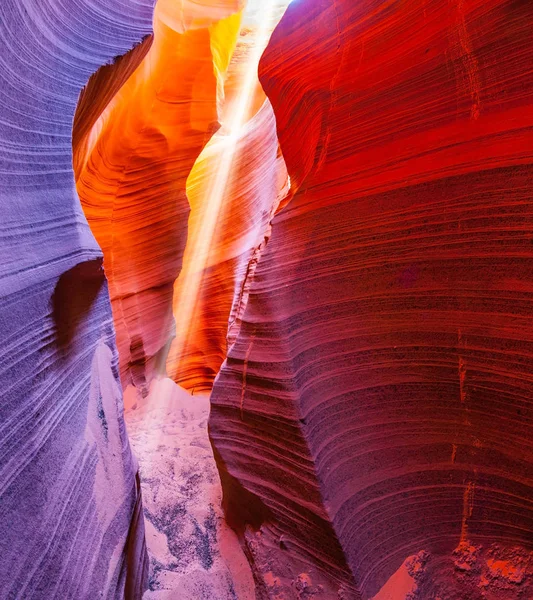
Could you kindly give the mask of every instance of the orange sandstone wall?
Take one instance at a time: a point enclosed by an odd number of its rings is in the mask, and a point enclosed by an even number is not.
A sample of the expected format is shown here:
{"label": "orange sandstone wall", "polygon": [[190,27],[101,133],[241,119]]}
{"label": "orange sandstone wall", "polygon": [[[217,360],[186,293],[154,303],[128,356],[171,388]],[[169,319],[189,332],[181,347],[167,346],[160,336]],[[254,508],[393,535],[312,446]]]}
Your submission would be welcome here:
{"label": "orange sandstone wall", "polygon": [[[160,0],[155,8],[153,42],[136,68],[95,121],[90,109],[84,111],[94,122],[87,134],[78,136],[78,145],[74,150],[78,192],[87,218],[104,255],[104,266],[110,289],[123,385],[131,382],[142,388],[156,366],[156,358],[174,334],[172,311],[173,284],[180,270],[187,237],[187,221],[189,206],[185,191],[187,177],[200,151],[218,126],[217,91],[235,43],[240,21],[238,2],[226,3],[224,8],[165,2]],[[109,80],[121,75],[132,61],[123,57]],[[83,127],[81,116],[76,125]],[[102,93],[111,96],[102,85]]]}
{"label": "orange sandstone wall", "polygon": [[287,172],[278,146],[273,111],[257,79],[257,63],[269,36],[286,8],[286,1],[249,6],[242,17],[237,11],[243,3],[183,4],[183,14],[176,3],[159,1],[154,16],[154,37],[96,74],[81,97],[75,124],[74,159],[78,190],[87,218],[104,253],[104,267],[109,281],[119,350],[122,381],[146,390],[152,375],[167,372],[179,384],[191,390],[209,390],[238,328],[253,270],[270,231],[270,220],[287,190]]}
{"label": "orange sandstone wall", "polygon": [[[167,363],[168,374],[184,387],[197,391],[210,389],[238,329],[254,269],[263,247],[270,234],[270,222],[279,203],[287,191],[287,173],[283,159],[279,154],[274,115],[270,104],[266,99],[260,109],[246,124],[232,148],[225,135],[216,134],[195,165],[188,182],[187,193],[191,206],[188,241],[181,273],[175,285],[174,300],[174,311],[176,323],[176,337],[172,344]],[[224,170],[224,152],[233,152],[226,182],[220,183],[219,169]]]}
{"label": "orange sandstone wall", "polygon": [[279,148],[273,111],[258,80],[257,71],[258,62],[272,32],[286,8],[287,0],[271,2],[249,2],[243,12],[240,34],[224,80],[223,97],[219,105],[220,128],[213,136],[195,164],[187,181],[187,195],[191,209],[188,225],[188,237],[181,271],[174,288],[173,308],[176,325],[176,334],[171,346],[166,365],[168,374],[181,385],[193,391],[210,390],[214,379],[236,335],[257,261],[270,234],[270,221],[288,190],[286,167]]}

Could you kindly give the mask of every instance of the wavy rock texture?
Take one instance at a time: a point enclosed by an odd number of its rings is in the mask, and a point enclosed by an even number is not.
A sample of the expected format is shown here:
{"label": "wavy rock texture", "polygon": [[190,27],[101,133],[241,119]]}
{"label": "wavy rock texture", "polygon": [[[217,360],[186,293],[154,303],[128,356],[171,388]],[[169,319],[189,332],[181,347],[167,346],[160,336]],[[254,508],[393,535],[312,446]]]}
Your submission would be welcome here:
{"label": "wavy rock texture", "polygon": [[[155,35],[113,65],[97,71],[82,94],[75,121],[74,160],[78,191],[91,228],[104,253],[104,266],[110,286],[123,384],[132,383],[147,392],[152,376],[167,369],[173,379],[188,389],[209,390],[226,354],[229,339],[233,339],[246,298],[247,282],[270,230],[270,220],[287,190],[287,172],[279,151],[273,113],[257,78],[257,63],[271,33],[286,8],[287,0],[263,4],[250,1],[242,17],[235,13],[243,3],[178,4],[158,1],[154,17]],[[170,339],[175,337],[167,360]],[[228,335],[228,320],[233,326]]]}
{"label": "wavy rock texture", "polygon": [[[273,113],[257,78],[257,63],[270,35],[286,7],[286,0],[265,4],[250,2],[242,18],[234,13],[243,3],[206,3],[201,5],[158,2],[154,18],[155,42],[150,37],[138,48],[96,73],[82,95],[75,122],[74,161],[78,189],[87,218],[104,254],[104,266],[110,287],[123,382],[147,391],[152,377],[166,368],[174,380],[187,388],[208,390],[227,352],[228,320],[232,322],[232,337],[246,299],[247,282],[270,230],[269,223],[286,190],[287,172],[279,151]],[[201,149],[218,126],[222,126],[196,161]],[[166,356],[170,339],[175,338],[167,361]]]}
{"label": "wavy rock texture", "polygon": [[265,99],[257,112],[245,123],[236,140],[224,132],[215,134],[195,165],[188,181],[187,192],[191,207],[188,231],[189,235],[181,272],[175,286],[174,297],[174,311],[176,323],[176,337],[173,341],[167,362],[167,371],[172,378],[188,389],[209,391],[238,329],[242,311],[246,303],[249,283],[261,252],[270,234],[270,222],[281,200],[287,193],[287,173],[283,159],[279,153],[274,116],[270,103]]}
{"label": "wavy rock texture", "polygon": [[[236,537],[221,520],[221,487],[206,430],[208,407],[206,397],[191,396],[167,379],[154,378],[163,369],[168,340],[175,335],[167,367],[174,380],[194,390],[208,389],[226,354],[227,336],[236,335],[254,266],[270,232],[270,221],[287,188],[287,172],[279,151],[273,112],[256,76],[259,57],[287,3],[279,2],[267,9],[252,5],[243,15],[243,26],[236,2],[216,10],[213,1],[192,18],[195,7],[159,1],[154,14],[154,36],[92,77],[80,100],[75,120],[74,161],[78,189],[88,221],[104,252],[104,268],[109,281],[121,364],[121,375],[131,401],[125,414],[134,449],[140,461],[150,559],[150,598],[210,598],[217,600],[255,597],[253,578]],[[218,125],[222,124],[198,159],[201,148]],[[176,327],[172,316],[172,294]]]}
{"label": "wavy rock texture", "polygon": [[91,233],[76,194],[72,166],[72,124],[79,92],[96,69],[129,49],[151,31],[151,3],[113,0],[63,3],[50,0],[4,0],[0,6],[1,71],[0,174],[1,229],[0,314],[2,403],[0,410],[0,554],[0,598],[140,598],[147,568],[137,469],[126,436],[109,297],[101,263],[101,253]]}
{"label": "wavy rock texture", "polygon": [[210,431],[222,470],[229,519],[242,528],[261,594],[269,598],[373,598],[514,599],[532,597],[533,468],[532,305],[533,213],[530,200],[533,147],[532,3],[513,0],[416,0],[412,2],[301,0],[289,6],[260,64],[260,78],[276,114],[280,142],[295,196],[273,222],[273,234],[256,271],[240,333],[213,388]]}
{"label": "wavy rock texture", "polygon": [[[235,331],[228,333],[228,320],[236,328],[246,299],[247,282],[270,230],[270,220],[287,190],[287,172],[279,151],[272,109],[257,79],[256,66],[262,50],[288,3],[284,0],[264,5],[249,2],[241,28],[238,2],[229,3],[224,10],[208,3],[202,8],[187,5],[177,21],[177,5],[158,2],[154,19],[156,35],[110,67],[98,71],[82,94],[75,124],[74,159],[78,190],[88,221],[104,253],[104,266],[110,287],[124,385],[131,383],[146,391],[153,375],[166,369],[175,381],[190,389],[210,389]],[[197,156],[211,135],[208,145],[197,161]],[[193,10],[201,11],[194,18],[186,16]],[[175,338],[167,360],[169,339]]]}
{"label": "wavy rock texture", "polygon": [[279,148],[273,111],[258,80],[257,69],[260,57],[275,27],[286,9],[287,0],[263,1],[249,0],[245,9],[239,38],[224,83],[224,101],[219,107],[221,127],[213,136],[193,167],[187,183],[187,195],[191,208],[183,267],[174,289],[174,313],[176,324],[176,336],[172,343],[167,361],[167,373],[186,389],[208,391],[238,331],[254,270],[271,231],[270,221],[288,192],[286,167]]}
{"label": "wavy rock texture", "polygon": [[[241,2],[180,3],[160,0],[154,9],[154,43],[146,42],[136,55],[123,58],[110,73],[97,73],[81,100],[77,125],[81,130],[74,150],[78,192],[93,232],[104,253],[104,267],[109,282],[120,358],[123,384],[133,383],[145,390],[156,366],[159,353],[165,354],[166,345],[175,332],[172,314],[173,284],[180,270],[187,236],[188,201],[185,192],[186,180],[199,153],[217,127],[217,88],[221,88],[223,74],[233,50],[240,23]],[[125,81],[121,88],[112,96],[117,81]],[[103,107],[100,115],[94,113]]]}

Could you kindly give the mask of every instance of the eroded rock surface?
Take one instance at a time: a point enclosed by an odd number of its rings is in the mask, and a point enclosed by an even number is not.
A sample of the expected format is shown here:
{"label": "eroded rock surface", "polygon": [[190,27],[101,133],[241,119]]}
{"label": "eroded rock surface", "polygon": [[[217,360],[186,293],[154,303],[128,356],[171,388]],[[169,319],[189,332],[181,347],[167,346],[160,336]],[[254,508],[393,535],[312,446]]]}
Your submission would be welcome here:
{"label": "eroded rock surface", "polygon": [[[244,2],[158,0],[152,22],[152,3],[121,0],[74,2],[4,0],[1,4],[0,136],[1,370],[4,398],[0,411],[0,597],[5,598],[140,598],[147,578],[140,482],[125,430],[118,361],[105,272],[110,287],[123,383],[131,384],[127,419],[141,463],[151,564],[147,598],[405,600],[523,600],[533,596],[532,234],[533,80],[533,4],[517,0],[296,0],[276,30],[260,65],[260,80],[247,70],[285,7],[283,2],[256,2],[251,22],[241,21]],[[224,490],[224,499],[206,435],[208,397],[188,394],[160,372],[196,392],[210,388],[222,363],[213,391],[210,432]],[[82,95],[71,133],[78,93],[93,72],[114,60],[94,76]],[[72,166],[90,227],[76,197]]]}
{"label": "eroded rock surface", "polygon": [[[290,6],[272,38],[260,66],[260,79],[272,104],[294,196],[273,221],[273,233],[256,271],[241,331],[213,388],[210,430],[224,473],[229,514],[242,527],[264,597],[374,598],[409,557],[428,552],[427,577],[412,594],[419,598],[526,598],[530,593],[530,574],[510,580],[531,557],[533,522],[533,388],[530,372],[532,341],[533,214],[530,199],[533,147],[532,4],[501,0],[384,2],[375,0],[300,0]],[[454,563],[456,548],[480,548],[470,578]],[[504,561],[515,552],[508,568],[491,571],[487,561]],[[398,590],[389,598],[405,598]]]}
{"label": "eroded rock surface", "polygon": [[131,48],[151,31],[151,3],[134,1],[72,2],[6,0],[0,4],[0,113],[0,204],[2,213],[0,231],[0,377],[3,395],[0,410],[0,597],[7,599],[96,598],[139,598],[144,587],[147,566],[139,484],[124,425],[122,396],[118,376],[116,347],[107,287],[102,266],[102,255],[87,224],[77,197],[72,169],[72,124],[79,92],[96,69]]}
{"label": "eroded rock surface", "polygon": [[[94,234],[104,253],[104,268],[109,282],[119,351],[122,382],[148,390],[150,380],[160,363],[164,366],[168,342],[176,334],[172,311],[173,285],[181,269],[188,232],[189,202],[186,195],[186,180],[199,154],[218,126],[217,99],[239,29],[241,1],[201,3],[159,1],[154,10],[154,35],[134,54],[120,59],[109,73],[99,72],[93,78],[81,99],[76,125],[79,131],[74,149],[77,185],[84,211]],[[116,81],[124,82],[118,90]]]}
{"label": "eroded rock surface", "polygon": [[169,376],[187,389],[208,391],[237,333],[256,264],[270,235],[272,218],[288,191],[286,167],[279,148],[273,111],[258,80],[257,69],[260,57],[273,30],[287,6],[287,0],[266,1],[250,0],[243,12],[239,36],[224,81],[223,101],[219,105],[220,129],[215,133],[198,158],[187,181],[187,196],[191,209],[188,225],[188,237],[183,259],[183,267],[174,287],[173,309],[176,326],[176,334],[171,346],[166,365]]}

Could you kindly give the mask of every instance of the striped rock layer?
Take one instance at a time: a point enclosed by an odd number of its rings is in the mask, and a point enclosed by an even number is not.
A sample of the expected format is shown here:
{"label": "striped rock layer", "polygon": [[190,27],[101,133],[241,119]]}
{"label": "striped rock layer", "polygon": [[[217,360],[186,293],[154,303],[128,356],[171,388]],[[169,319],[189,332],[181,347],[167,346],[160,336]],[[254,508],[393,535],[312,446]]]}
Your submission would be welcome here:
{"label": "striped rock layer", "polygon": [[[189,203],[186,194],[186,181],[197,157],[218,126],[217,93],[234,47],[240,21],[238,2],[228,2],[223,10],[214,2],[199,6],[159,0],[154,10],[154,36],[143,44],[145,50],[122,58],[109,73],[97,73],[89,84],[78,108],[77,136],[74,151],[78,193],[91,228],[104,253],[104,267],[110,287],[123,385],[131,383],[144,388],[159,363],[164,363],[164,355],[175,328],[172,312],[173,285],[181,269],[188,232]],[[124,84],[117,90],[113,89],[118,81]],[[102,110],[96,116],[95,106]]]}
{"label": "striped rock layer", "polygon": [[533,212],[531,201],[533,142],[533,4],[514,0],[414,0],[410,2],[374,0],[299,0],[290,5],[261,60],[260,79],[274,109],[279,139],[291,181],[293,198],[272,222],[273,233],[257,267],[239,334],[213,388],[210,430],[225,485],[228,518],[241,532],[264,598],[511,599],[532,597],[533,493],[533,302]]}
{"label": "striped rock layer", "polygon": [[244,2],[177,3],[159,0],[154,11],[154,36],[146,39],[141,46],[94,75],[81,97],[75,121],[74,159],[77,187],[87,219],[104,255],[104,268],[109,284],[118,344],[122,382],[147,392],[152,378],[167,372],[178,384],[192,390],[209,390],[227,351],[228,344],[239,322],[250,272],[269,232],[269,222],[286,191],[287,173],[279,151],[273,112],[257,78],[257,61],[287,2],[267,3],[267,10],[253,2],[243,12]]}
{"label": "striped rock layer", "polygon": [[[124,426],[120,379],[146,393],[152,376],[166,373],[189,390],[208,390],[214,383],[210,432],[222,480],[227,521],[239,534],[253,572],[258,599],[515,600],[533,597],[532,299],[533,217],[530,200],[533,147],[533,5],[520,0],[297,0],[289,8],[264,54],[257,77],[247,78],[246,63],[284,8],[283,2],[249,2],[258,11],[247,23],[240,0],[158,0],[153,17],[151,0],[5,1],[1,2],[0,239],[0,328],[4,398],[0,410],[0,598],[141,598],[147,571],[139,480]],[[164,421],[176,399],[173,391],[168,404],[147,410],[162,432],[169,459],[158,465],[145,447],[152,474],[173,473],[179,431],[189,426],[187,414]],[[168,573],[187,527],[163,514],[166,506],[181,506],[166,481],[163,509],[150,497],[150,518],[169,532]],[[150,433],[140,410],[131,419],[138,444]],[[211,454],[194,440],[183,458]],[[189,595],[206,588],[200,579],[184,582]],[[216,479],[207,467],[204,473],[216,495]],[[194,505],[188,514],[198,520],[205,510]]]}
{"label": "striped rock layer", "polygon": [[0,411],[0,597],[4,599],[101,598],[139,598],[145,583],[147,566],[139,482],[125,429],[113,323],[101,252],[89,228],[76,193],[72,164],[72,125],[79,94],[92,72],[130,49],[151,31],[152,3],[129,0],[99,0],[63,2],[56,0],[3,0],[0,5],[0,113],[0,202],[2,215],[0,229],[0,380],[3,384]]}

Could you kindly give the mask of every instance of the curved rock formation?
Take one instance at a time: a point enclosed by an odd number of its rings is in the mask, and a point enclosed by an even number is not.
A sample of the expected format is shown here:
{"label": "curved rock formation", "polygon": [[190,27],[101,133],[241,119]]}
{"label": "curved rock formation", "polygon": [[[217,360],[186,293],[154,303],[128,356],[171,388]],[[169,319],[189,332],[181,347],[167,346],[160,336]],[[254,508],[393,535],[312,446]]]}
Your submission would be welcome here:
{"label": "curved rock formation", "polygon": [[142,514],[137,471],[126,436],[109,297],[101,263],[101,253],[88,226],[77,197],[72,170],[72,124],[79,92],[96,69],[129,49],[151,31],[151,2],[116,0],[65,3],[52,0],[4,0],[0,6],[0,50],[2,58],[0,93],[0,198],[2,217],[0,240],[0,314],[2,403],[0,409],[0,598],[27,598],[48,600],[52,598],[139,598],[145,583],[146,567]]}
{"label": "curved rock formation", "polygon": [[85,213],[104,254],[104,266],[109,283],[117,334],[123,384],[133,383],[143,389],[157,365],[158,352],[164,354],[167,344],[174,333],[172,310],[173,284],[179,273],[186,241],[189,206],[185,191],[186,180],[199,153],[217,127],[217,89],[223,85],[222,78],[232,53],[240,22],[239,10],[242,3],[236,0],[231,2],[181,3],[159,0],[155,8],[153,43],[141,54],[121,60],[105,81],[124,80],[135,58],[142,60],[96,118],[94,96],[109,98],[112,91],[101,86],[103,74],[97,73],[81,102],[79,111],[93,116],[90,129],[79,119],[78,125],[87,131],[77,136],[78,145],[74,149],[78,189]]}
{"label": "curved rock formation", "polygon": [[249,1],[245,10],[239,38],[224,83],[224,100],[219,107],[221,127],[211,139],[193,167],[187,183],[187,194],[191,208],[183,267],[174,289],[174,314],[176,322],[176,332],[167,361],[167,370],[170,376],[181,385],[192,390],[210,390],[214,379],[237,333],[253,273],[262,250],[270,234],[270,222],[281,201],[287,194],[287,171],[279,150],[272,108],[258,80],[257,71],[259,60],[272,32],[286,8],[288,0],[275,0],[267,2]]}
{"label": "curved rock formation", "polygon": [[[287,172],[279,151],[272,109],[257,79],[257,64],[272,31],[286,8],[287,0],[263,3],[249,2],[242,16],[236,12],[243,2],[172,3],[158,1],[154,17],[155,39],[147,38],[141,46],[95,74],[81,96],[75,121],[74,160],[78,191],[89,223],[104,253],[104,266],[110,285],[123,385],[132,383],[146,394],[152,377],[167,371],[175,381],[191,390],[209,390],[238,327],[252,271],[270,231],[270,220],[287,190]],[[196,158],[220,122],[221,129],[212,136],[204,152]]]}
{"label": "curved rock formation", "polygon": [[533,147],[532,3],[509,0],[416,0],[409,2],[366,0],[299,0],[291,5],[274,34],[260,65],[260,79],[273,106],[294,196],[273,221],[273,234],[256,271],[241,330],[214,386],[210,430],[222,470],[229,518],[241,528],[264,598],[374,598],[518,599],[532,596],[533,468],[532,304],[533,214],[530,199]]}
{"label": "curved rock formation", "polygon": [[249,282],[261,251],[270,234],[270,222],[281,200],[287,193],[287,173],[283,159],[279,154],[274,117],[270,103],[265,100],[257,112],[248,120],[235,140],[226,131],[215,134],[193,168],[188,182],[187,193],[191,207],[187,241],[182,270],[175,286],[174,297],[174,311],[176,323],[176,337],[172,344],[167,362],[167,370],[170,376],[184,387],[193,390],[209,391],[238,329],[242,311],[246,303]]}
{"label": "curved rock formation", "polygon": [[[256,73],[260,55],[287,1],[244,0],[158,0],[153,17],[151,0],[4,0],[0,4],[1,79],[0,170],[1,227],[0,314],[2,403],[0,409],[0,598],[140,599],[147,584],[147,561],[138,468],[126,435],[120,379],[128,386],[128,424],[140,458],[151,548],[150,598],[224,598],[288,600],[524,600],[533,597],[533,259],[533,211],[529,197],[533,173],[533,3],[520,0],[296,0],[278,26]],[[214,383],[210,432],[223,486],[226,520],[239,536],[252,573],[221,515],[219,482],[206,436],[207,392]]]}
{"label": "curved rock formation", "polygon": [[[257,63],[272,31],[285,9],[286,0],[258,7],[252,2],[241,23],[236,1],[217,9],[212,2],[201,7],[185,4],[181,14],[178,5],[158,2],[155,14],[155,43],[149,37],[141,46],[94,75],[80,100],[75,124],[74,161],[78,190],[87,218],[104,253],[104,266],[110,287],[124,385],[131,383],[146,391],[153,375],[167,370],[174,380],[189,389],[208,390],[227,352],[228,320],[237,322],[247,279],[268,234],[270,220],[286,190],[287,172],[279,152],[273,113],[257,78]],[[221,127],[200,157],[196,158],[220,121]],[[175,338],[167,361],[166,356],[170,339]]]}
{"label": "curved rock formation", "polygon": [[[270,221],[287,188],[287,171],[280,155],[272,109],[258,81],[256,64],[287,2],[248,7],[241,18],[234,2],[215,10],[215,2],[209,2],[193,17],[195,6],[158,1],[154,17],[154,35],[137,48],[96,73],[82,94],[76,115],[74,135],[74,167],[83,208],[104,253],[104,267],[110,286],[123,383],[135,385],[125,390],[130,401],[125,415],[141,470],[143,492],[148,502],[146,509],[150,558],[150,597],[194,597],[230,598],[232,589],[243,599],[255,595],[253,581],[238,565],[245,559],[239,545],[220,520],[219,480],[212,475],[215,467],[211,451],[202,451],[202,419],[197,417],[193,441],[196,462],[186,460],[189,423],[181,417],[195,401],[202,406],[202,398],[187,397],[167,380],[155,381],[163,370],[168,339],[175,337],[167,364],[173,379],[195,391],[208,390],[227,352],[227,338],[235,337],[247,296],[250,278],[269,231]],[[199,158],[195,157],[218,124],[222,125]],[[181,272],[173,291],[176,332],[172,315],[172,284]]]}

